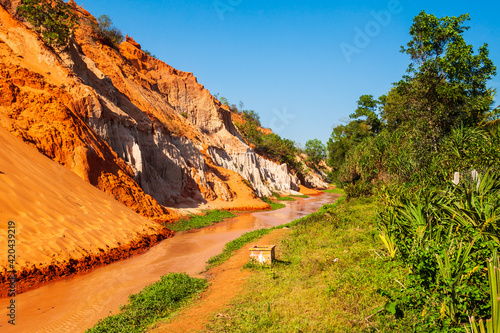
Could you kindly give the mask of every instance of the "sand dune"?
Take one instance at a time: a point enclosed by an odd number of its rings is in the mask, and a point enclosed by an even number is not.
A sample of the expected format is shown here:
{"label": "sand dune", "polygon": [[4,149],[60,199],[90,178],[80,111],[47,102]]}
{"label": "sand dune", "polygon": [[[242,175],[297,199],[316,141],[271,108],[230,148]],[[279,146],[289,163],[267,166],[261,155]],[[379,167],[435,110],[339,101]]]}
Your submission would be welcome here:
{"label": "sand dune", "polygon": [[16,221],[16,269],[18,273],[18,292],[26,290],[29,286],[33,287],[59,276],[77,273],[133,254],[172,234],[169,230],[157,223],[140,216],[125,206],[81,179],[71,172],[43,155],[0,127],[0,234],[0,281],[1,285],[0,296],[6,297],[7,262],[7,230],[9,221]]}

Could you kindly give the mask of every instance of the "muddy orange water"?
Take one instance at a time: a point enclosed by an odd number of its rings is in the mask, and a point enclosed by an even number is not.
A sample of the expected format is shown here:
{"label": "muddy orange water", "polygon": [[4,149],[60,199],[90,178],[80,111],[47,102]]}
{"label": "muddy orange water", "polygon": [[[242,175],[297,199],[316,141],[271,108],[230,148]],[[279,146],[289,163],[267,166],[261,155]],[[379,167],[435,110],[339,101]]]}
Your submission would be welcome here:
{"label": "muddy orange water", "polygon": [[332,202],[339,196],[334,194],[325,194],[317,197],[300,198],[292,202],[286,202],[286,207],[276,211],[261,212],[242,215],[205,228],[178,233],[172,238],[163,241],[143,254],[96,269],[87,274],[68,278],[16,296],[16,326],[8,325],[7,308],[10,299],[0,299],[0,332],[72,332],[83,332],[94,325],[98,320],[118,311],[120,304],[126,304],[129,294],[136,293],[146,286],[160,279],[161,276],[170,272],[186,272],[194,276],[203,270],[209,258],[221,252],[226,243],[249,231],[284,224],[318,210],[323,204]]}

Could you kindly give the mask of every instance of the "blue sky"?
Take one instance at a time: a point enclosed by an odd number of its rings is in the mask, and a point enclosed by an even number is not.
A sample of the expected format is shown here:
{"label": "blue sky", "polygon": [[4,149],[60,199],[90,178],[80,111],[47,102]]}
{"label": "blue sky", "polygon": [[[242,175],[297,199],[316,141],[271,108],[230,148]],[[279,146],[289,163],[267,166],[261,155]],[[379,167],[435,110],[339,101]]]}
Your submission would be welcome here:
{"label": "blue sky", "polygon": [[[409,41],[409,29],[415,16],[422,10],[437,16],[456,16],[466,13],[471,14],[470,29],[465,35],[467,42],[477,48],[485,42],[489,44],[490,57],[500,70],[500,24],[498,18],[500,3],[496,1],[417,1],[413,0],[361,1],[322,1],[200,0],[166,0],[162,1],[112,0],[101,1],[88,0],[77,3],[97,17],[103,14],[109,15],[115,25],[160,59],[180,70],[192,72],[212,94],[218,93],[237,105],[242,100],[246,108],[259,112],[263,126],[270,127],[278,134],[302,144],[315,137],[326,143],[331,133],[332,126],[342,123],[356,107],[356,102],[362,94],[371,94],[377,97],[387,92],[393,83],[400,79],[409,63],[409,57],[399,52],[400,47]],[[489,83],[492,88],[500,89],[500,80],[498,75]]]}

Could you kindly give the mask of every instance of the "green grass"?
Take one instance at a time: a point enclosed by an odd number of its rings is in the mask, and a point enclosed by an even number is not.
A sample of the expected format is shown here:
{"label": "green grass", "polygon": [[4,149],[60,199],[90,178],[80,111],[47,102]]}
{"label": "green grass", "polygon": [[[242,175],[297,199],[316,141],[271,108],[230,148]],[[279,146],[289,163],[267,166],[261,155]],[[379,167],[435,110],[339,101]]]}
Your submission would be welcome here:
{"label": "green grass", "polygon": [[345,191],[339,188],[335,188],[335,189],[324,190],[321,192],[328,193],[345,194]]}
{"label": "green grass", "polygon": [[271,210],[275,210],[283,208],[286,206],[285,204],[273,202],[271,199],[265,197],[260,199],[262,199],[262,200],[271,206]]}
{"label": "green grass", "polygon": [[307,195],[289,195],[290,197],[299,198],[309,198],[309,196]]}
{"label": "green grass", "polygon": [[207,261],[207,266],[206,270],[213,267],[221,264],[230,258],[234,252],[250,242],[263,236],[269,233],[273,228],[269,229],[261,229],[245,233],[240,237],[234,240],[227,243],[226,244],[222,252],[218,255],[214,256]]}
{"label": "green grass", "polygon": [[329,204],[323,206],[318,213],[313,213],[302,218],[293,221],[287,224],[277,226],[267,229],[261,229],[248,232],[244,234],[238,238],[226,244],[222,252],[214,256],[207,261],[207,265],[206,270],[221,264],[230,258],[233,253],[248,243],[265,235],[276,229],[281,229],[286,227],[290,228],[302,223],[313,217],[318,214],[323,214],[329,209],[333,209],[342,202],[346,198],[342,197],[343,198],[338,199],[335,203]]}
{"label": "green grass", "polygon": [[[383,311],[375,316],[370,317],[386,304],[387,299],[379,294],[378,290],[398,286],[396,280],[403,281],[407,271],[383,255],[383,246],[379,239],[374,218],[376,214],[376,204],[370,197],[348,201],[340,200],[336,203],[324,206],[320,211],[288,224],[292,229],[291,233],[277,245],[277,261],[272,268],[254,268],[255,274],[251,277],[242,294],[236,298],[231,307],[212,319],[207,327],[207,331],[214,332],[375,332],[376,328],[387,333],[390,326],[394,329],[394,316],[386,315]],[[393,332],[406,332],[412,330],[400,325]]]}
{"label": "green grass", "polygon": [[282,201],[296,201],[296,199],[290,196],[285,196],[281,197],[281,196],[279,197],[275,200]]}
{"label": "green grass", "polygon": [[191,215],[190,218],[177,221],[171,224],[166,224],[165,226],[174,231],[182,231],[200,228],[212,225],[212,224],[217,223],[227,218],[235,217],[236,215],[231,212],[223,210],[213,210],[207,212],[203,215]]}
{"label": "green grass", "polygon": [[147,329],[160,320],[168,317],[182,306],[186,304],[209,286],[206,280],[191,277],[184,273],[172,273],[161,277],[160,281],[146,287],[139,293],[130,295],[128,304],[120,307],[121,313],[108,317],[99,321],[93,328],[86,330],[86,333],[91,333],[146,332]]}

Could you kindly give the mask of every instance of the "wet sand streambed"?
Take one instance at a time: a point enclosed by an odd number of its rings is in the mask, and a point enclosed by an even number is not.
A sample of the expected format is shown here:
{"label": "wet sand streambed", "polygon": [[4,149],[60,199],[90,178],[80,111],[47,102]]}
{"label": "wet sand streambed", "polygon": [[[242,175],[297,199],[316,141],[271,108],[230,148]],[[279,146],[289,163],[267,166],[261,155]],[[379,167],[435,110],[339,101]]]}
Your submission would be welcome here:
{"label": "wet sand streambed", "polygon": [[163,241],[142,254],[96,269],[85,275],[71,277],[16,296],[15,300],[17,313],[15,326],[7,324],[8,317],[6,316],[9,299],[0,299],[1,317],[0,332],[72,332],[83,332],[94,325],[98,320],[118,311],[120,304],[126,304],[129,294],[136,293],[146,286],[159,280],[161,276],[173,272],[185,272],[191,275],[196,275],[204,269],[209,258],[221,252],[226,243],[249,231],[281,225],[316,211],[324,204],[333,202],[339,195],[333,194],[324,194],[317,197],[297,198],[297,201],[285,202],[286,207],[279,210],[245,214],[205,228],[178,233],[172,238]]}

